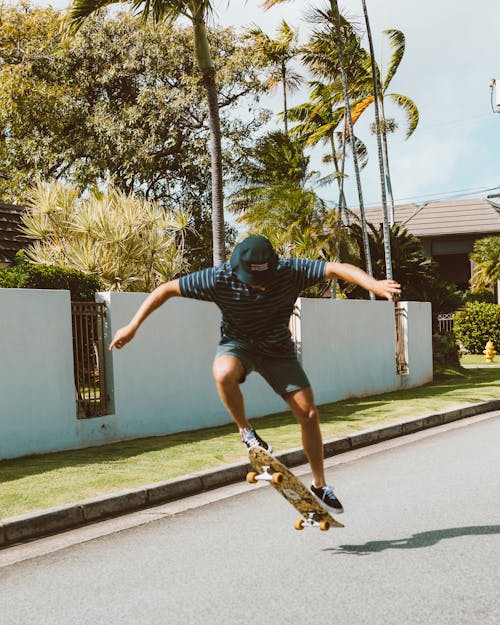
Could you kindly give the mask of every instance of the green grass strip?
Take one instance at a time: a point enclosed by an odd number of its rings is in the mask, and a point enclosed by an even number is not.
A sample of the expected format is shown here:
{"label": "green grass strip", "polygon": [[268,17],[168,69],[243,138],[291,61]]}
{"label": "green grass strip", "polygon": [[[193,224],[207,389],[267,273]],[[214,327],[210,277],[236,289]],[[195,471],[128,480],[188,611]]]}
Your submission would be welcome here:
{"label": "green grass strip", "polygon": [[[34,456],[0,462],[0,519],[48,508],[130,488],[158,482],[246,459],[246,454],[233,424],[165,436],[133,440],[104,446]],[[448,370],[437,375],[433,383],[426,386],[358,399],[350,399],[324,405],[320,407],[323,436],[325,440],[382,424],[393,422],[500,397],[500,369],[482,368],[456,371]],[[300,430],[290,412],[286,411],[253,420],[254,424],[265,440],[269,440],[277,451],[300,446]]]}

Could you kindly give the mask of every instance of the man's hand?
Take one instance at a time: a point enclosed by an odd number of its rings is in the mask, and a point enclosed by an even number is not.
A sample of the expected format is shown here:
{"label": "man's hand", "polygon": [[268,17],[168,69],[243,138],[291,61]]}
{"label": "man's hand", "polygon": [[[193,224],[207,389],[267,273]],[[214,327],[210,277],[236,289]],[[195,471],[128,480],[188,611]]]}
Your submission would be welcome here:
{"label": "man's hand", "polygon": [[393,280],[377,280],[374,285],[370,289],[374,294],[382,298],[390,300],[396,299],[400,296],[401,292],[401,288],[400,284]]}
{"label": "man's hand", "polygon": [[109,347],[110,351],[114,348],[120,349],[133,339],[139,327],[150,314],[172,297],[181,296],[179,283],[179,279],[174,279],[157,287],[144,301],[128,325],[121,328],[116,332],[114,338]]}
{"label": "man's hand", "polygon": [[133,339],[136,333],[136,328],[130,324],[118,330],[115,334],[114,338],[109,347],[109,351],[115,348],[120,349]]}
{"label": "man's hand", "polygon": [[401,289],[400,284],[393,280],[377,280],[370,276],[364,271],[358,267],[346,263],[328,262],[326,268],[325,277],[329,280],[337,278],[356,284],[382,298],[390,300],[397,298],[401,293]]}

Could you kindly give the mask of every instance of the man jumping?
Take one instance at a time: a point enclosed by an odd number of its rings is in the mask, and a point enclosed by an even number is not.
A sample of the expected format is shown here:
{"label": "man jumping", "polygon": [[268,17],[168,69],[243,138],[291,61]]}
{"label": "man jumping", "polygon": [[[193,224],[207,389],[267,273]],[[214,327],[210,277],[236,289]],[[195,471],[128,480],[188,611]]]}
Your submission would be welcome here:
{"label": "man jumping", "polygon": [[269,240],[261,236],[249,236],[236,246],[229,261],[221,265],[189,274],[160,285],[144,301],[128,325],[117,331],[109,347],[120,349],[133,339],[139,327],[150,314],[172,297],[179,296],[214,302],[222,311],[221,336],[213,366],[213,374],[220,398],[239,429],[243,443],[248,447],[260,446],[272,453],[272,447],[260,437],[247,420],[241,386],[249,372],[257,371],[287,403],[301,426],[302,442],[313,476],[312,492],[329,508],[336,513],[344,512],[341,503],[325,480],[322,437],[319,424],[319,415],[309,381],[297,357],[289,328],[289,321],[297,298],[304,289],[323,281],[337,278],[356,284],[380,297],[390,300],[400,293],[400,285],[393,280],[376,280],[359,268],[345,263],[300,259],[279,259]]}

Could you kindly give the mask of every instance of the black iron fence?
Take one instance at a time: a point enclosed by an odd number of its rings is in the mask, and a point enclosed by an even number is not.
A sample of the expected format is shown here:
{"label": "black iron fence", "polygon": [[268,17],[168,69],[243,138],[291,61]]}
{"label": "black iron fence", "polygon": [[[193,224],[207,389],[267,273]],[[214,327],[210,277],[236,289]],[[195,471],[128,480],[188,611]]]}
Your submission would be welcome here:
{"label": "black iron fence", "polygon": [[109,397],[107,385],[106,366],[105,328],[106,308],[105,303],[87,302],[72,302],[72,315],[74,366],[74,375],[78,418],[86,418],[102,416],[109,413]]}

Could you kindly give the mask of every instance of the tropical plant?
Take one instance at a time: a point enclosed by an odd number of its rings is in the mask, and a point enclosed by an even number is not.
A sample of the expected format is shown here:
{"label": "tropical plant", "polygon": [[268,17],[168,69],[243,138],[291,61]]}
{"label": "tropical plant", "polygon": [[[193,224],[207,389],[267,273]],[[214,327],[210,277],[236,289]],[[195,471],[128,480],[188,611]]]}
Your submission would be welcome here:
{"label": "tropical plant", "polygon": [[[329,153],[323,156],[323,163],[333,163],[333,173],[322,178],[320,182],[323,184],[336,180],[339,190],[339,217],[342,221],[344,217],[349,224],[349,217],[346,211],[347,205],[344,193],[345,163],[347,145],[345,127],[345,110],[343,106],[337,104],[341,95],[338,91],[338,85],[334,82],[329,84],[318,81],[309,82],[310,92],[309,101],[296,106],[289,110],[289,120],[296,123],[290,131],[290,135],[302,142],[306,146],[314,146],[321,142],[329,146]],[[365,144],[357,137],[353,137],[360,170],[366,166],[368,159],[368,154]],[[343,123],[344,127],[343,131],[339,133],[338,128]]]}
{"label": "tropical plant", "polygon": [[454,331],[458,339],[466,349],[475,354],[482,354],[487,342],[492,341],[498,352],[500,345],[500,305],[476,302],[467,304],[464,310],[457,311],[454,315]]}
{"label": "tropical plant", "polygon": [[329,209],[312,188],[312,183],[317,177],[317,173],[309,170],[309,157],[304,155],[301,144],[282,132],[276,130],[261,138],[253,149],[249,149],[236,182],[239,188],[230,198],[229,209],[238,215],[238,220],[253,234],[261,234],[269,238],[280,255],[290,255],[334,260],[339,256],[339,248],[349,247],[345,229],[340,226],[337,209]]}
{"label": "tropical plant", "polygon": [[163,281],[167,281],[186,269],[184,242],[189,216],[186,212],[166,210],[156,204],[133,196],[110,186],[103,192],[96,189],[88,196],[80,196],[77,189],[57,182],[51,183],[39,182],[33,189],[23,221],[23,232],[30,238],[35,240],[26,250],[27,258],[37,264],[53,265],[76,270],[98,276],[104,289],[122,291],[150,291]]}
{"label": "tropical plant", "polygon": [[229,209],[239,215],[239,221],[246,224],[252,228],[267,227],[283,229],[293,224],[306,227],[314,215],[325,212],[325,205],[308,185],[318,174],[309,170],[309,157],[305,156],[301,144],[279,130],[265,135],[258,140],[253,148],[247,148],[245,158],[238,171],[235,182],[239,188],[230,198]]}
{"label": "tropical plant", "polygon": [[473,291],[478,291],[482,289],[494,287],[500,279],[500,236],[492,236],[475,241],[471,259],[475,264],[473,275],[471,282]]}
{"label": "tropical plant", "polygon": [[[209,113],[211,171],[212,204],[213,252],[215,265],[222,263],[225,259],[223,189],[222,152],[218,94],[216,79],[216,69],[213,62],[207,31],[206,19],[212,8],[211,0],[134,0],[132,4],[134,13],[139,14],[146,20],[151,15],[156,23],[163,20],[172,25],[182,17],[190,20],[193,28],[195,56],[205,89]],[[74,32],[78,30],[87,18],[95,12],[116,2],[116,0],[74,0],[69,9],[70,30]]]}
{"label": "tropical plant", "polygon": [[[434,317],[440,313],[454,312],[463,302],[463,295],[457,288],[442,281],[439,276],[436,262],[426,257],[424,249],[419,239],[409,232],[405,226],[395,223],[390,230],[390,241],[391,247],[394,279],[402,285],[401,299],[412,301],[428,301],[432,303]],[[373,262],[374,276],[378,279],[385,279],[385,259],[383,226],[368,224],[370,233],[370,246],[373,256]],[[363,257],[362,232],[359,223],[353,223],[349,229],[352,236],[357,243],[359,256]],[[355,286],[349,293],[349,297],[360,298],[366,298],[366,293],[361,289]],[[356,256],[351,261],[356,262]]]}
{"label": "tropical plant", "polygon": [[54,289],[69,290],[72,301],[95,301],[95,294],[102,286],[97,276],[72,269],[42,264],[35,264],[27,261],[24,252],[20,251],[16,255],[13,265],[0,270],[0,288]]}
{"label": "tropical plant", "polygon": [[[0,201],[23,205],[26,193],[37,178],[61,180],[87,190],[110,179],[116,187],[164,204],[189,210],[196,235],[188,234],[187,246],[193,250],[194,268],[213,264],[211,209],[210,160],[207,148],[209,133],[205,92],[193,57],[192,28],[181,25],[169,29],[166,24],[140,23],[127,12],[102,13],[87,19],[77,34],[69,40],[61,34],[62,13],[53,9],[28,6],[22,1],[2,9],[2,25],[0,32]],[[269,118],[270,113],[258,106],[258,97],[267,90],[262,82],[262,64],[257,65],[251,44],[231,29],[215,28],[209,33],[218,75],[220,115],[224,142],[224,165],[228,173],[239,157],[241,147],[249,144],[254,134]],[[233,113],[241,105],[252,109],[244,119]],[[231,248],[226,226],[226,251]]]}
{"label": "tropical plant", "polygon": [[[345,110],[345,128],[344,137],[348,136],[350,141],[360,210],[365,251],[364,255],[367,273],[373,275],[368,235],[359,167],[350,102],[347,68],[352,64],[352,58],[356,55],[351,55],[352,43],[354,39],[354,50],[359,50],[360,46],[356,44],[351,24],[341,16],[338,6],[337,0],[330,0],[330,10],[314,9],[309,16],[309,21],[323,26],[313,34],[312,43],[316,39],[317,54],[310,65],[313,72],[321,78],[332,79],[340,76]],[[288,0],[266,0],[263,7],[267,9]],[[374,300],[374,295],[370,292],[370,298]]]}
{"label": "tropical plant", "polygon": [[[384,159],[382,145],[379,105],[379,94],[377,69],[370,25],[367,8],[365,0],[362,0],[362,4],[369,46],[370,66],[371,67],[373,91],[375,118],[375,124],[380,178],[383,219],[384,245],[386,276],[387,279],[392,279],[393,275],[391,253],[389,221],[387,206],[387,199],[385,173]],[[391,225],[395,222],[393,217]]]}
{"label": "tropical plant", "polygon": [[285,133],[288,133],[288,107],[287,94],[299,88],[303,77],[290,67],[291,61],[297,56],[299,49],[297,45],[298,37],[297,31],[290,27],[284,19],[276,32],[274,40],[259,27],[248,28],[247,35],[254,43],[257,50],[263,55],[265,66],[271,68],[267,81],[268,86],[273,90],[281,83],[283,98],[283,116]]}
{"label": "tropical plant", "polygon": [[407,124],[406,139],[410,137],[417,127],[419,120],[419,113],[416,105],[407,95],[396,93],[388,93],[390,85],[402,61],[404,55],[406,42],[404,33],[396,29],[390,29],[383,31],[388,37],[392,52],[385,76],[382,79],[382,71],[376,64],[373,54],[364,61],[364,75],[359,76],[357,84],[358,96],[353,104],[353,120],[355,124],[367,109],[378,101],[380,106],[378,131],[375,124],[375,131],[382,140],[383,151],[382,156],[387,186],[391,207],[390,224],[394,224],[394,203],[390,173],[387,135],[396,129],[397,125],[394,119],[387,119],[385,112],[385,100],[389,99],[394,104],[403,110],[407,118]]}

